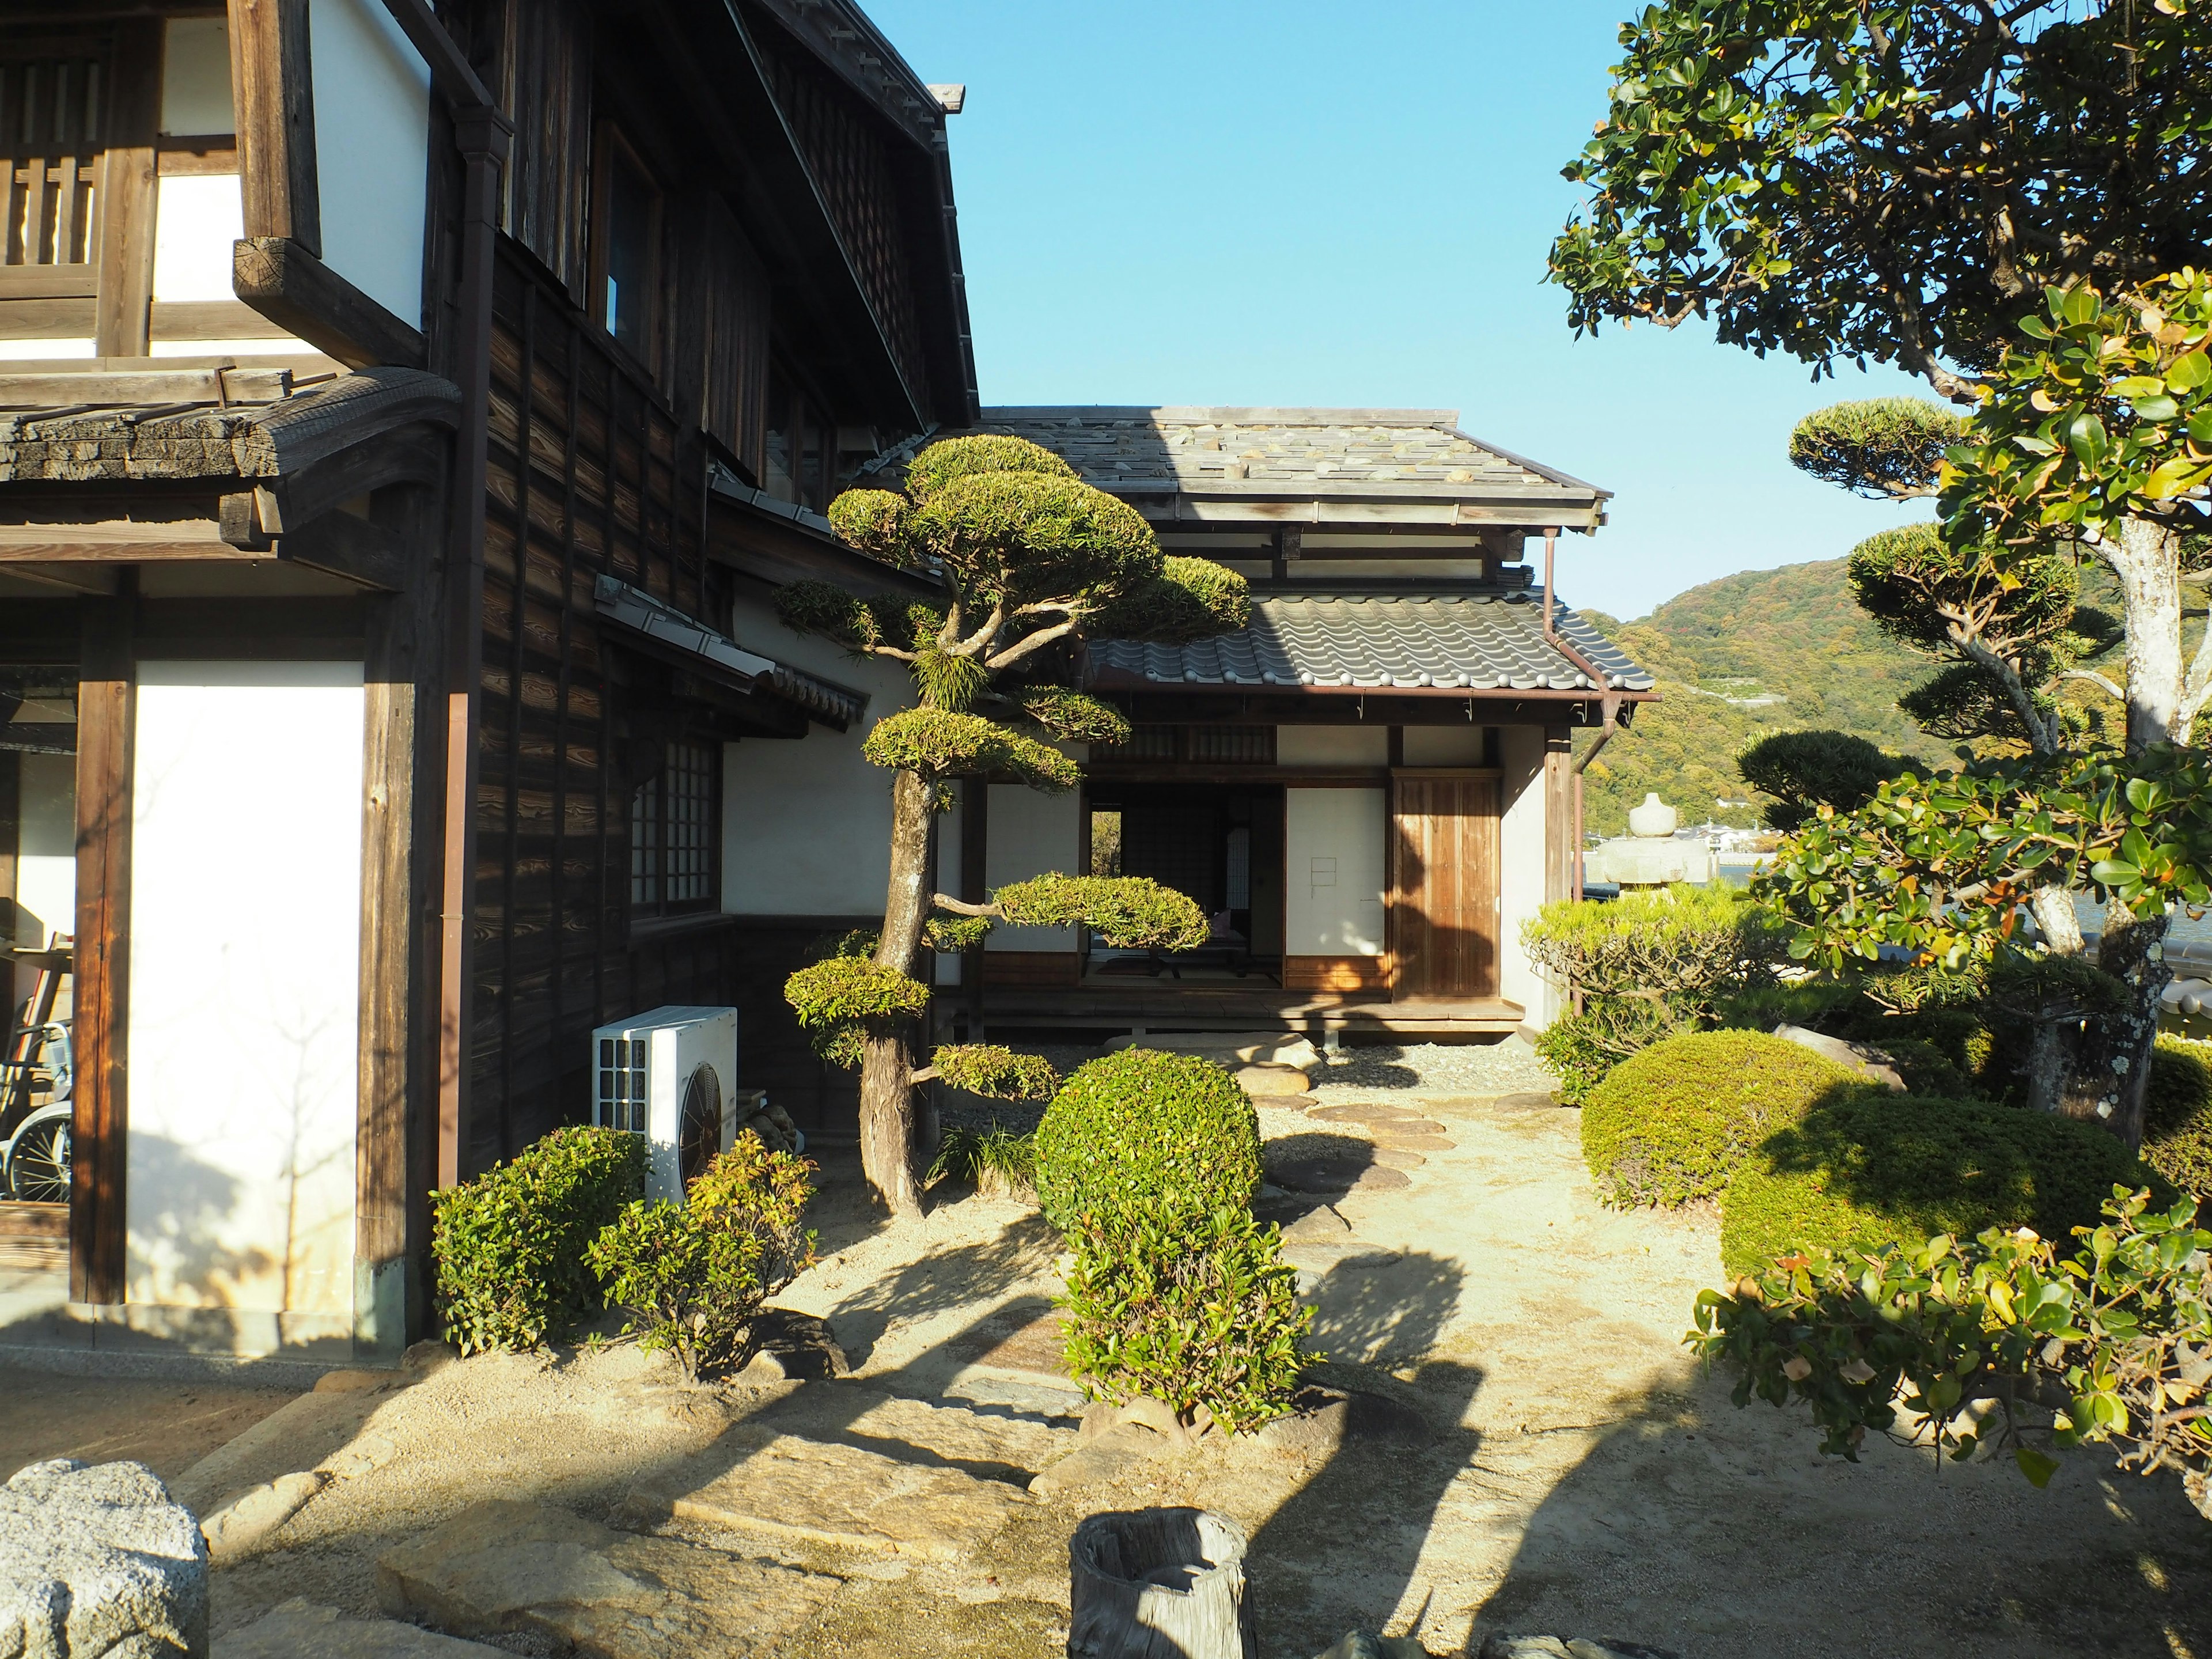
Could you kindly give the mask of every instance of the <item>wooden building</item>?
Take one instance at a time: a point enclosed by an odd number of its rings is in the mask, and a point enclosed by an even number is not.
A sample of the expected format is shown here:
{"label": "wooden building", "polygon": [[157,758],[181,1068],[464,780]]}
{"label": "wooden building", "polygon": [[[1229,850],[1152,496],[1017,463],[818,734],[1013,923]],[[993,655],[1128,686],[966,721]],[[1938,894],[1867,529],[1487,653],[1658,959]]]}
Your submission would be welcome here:
{"label": "wooden building", "polygon": [[[21,947],[73,939],[73,1155],[64,1285],[0,1288],[0,1348],[349,1360],[422,1334],[427,1194],[586,1114],[591,1028],[671,1001],[767,1009],[740,1072],[777,1071],[775,970],[805,931],[783,906],[757,932],[732,884],[727,826],[764,810],[739,794],[750,753],[854,741],[903,690],[760,634],[773,586],[800,574],[921,592],[836,541],[821,509],[862,463],[921,432],[972,422],[976,408],[945,126],[959,89],[923,86],[848,0],[61,0],[11,7],[0,24],[0,131],[10,161],[0,307],[0,910]],[[0,1203],[0,1243],[44,1221]]]}

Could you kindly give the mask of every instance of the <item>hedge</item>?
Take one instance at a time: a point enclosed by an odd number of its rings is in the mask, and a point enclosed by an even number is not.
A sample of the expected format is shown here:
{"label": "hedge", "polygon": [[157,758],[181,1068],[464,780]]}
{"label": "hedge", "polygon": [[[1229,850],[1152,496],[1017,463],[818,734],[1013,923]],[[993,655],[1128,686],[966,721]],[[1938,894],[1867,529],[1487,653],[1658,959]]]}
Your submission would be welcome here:
{"label": "hedge", "polygon": [[1142,1210],[1148,1215],[1203,1214],[1225,1204],[1248,1207],[1260,1182],[1260,1143],[1256,1115],[1248,1096],[1224,1068],[1194,1056],[1132,1048],[1087,1062],[1073,1073],[1050,1104],[1035,1136],[1036,1182],[1047,1219],[1066,1233],[1085,1216]]}
{"label": "hedge", "polygon": [[1745,1158],[1777,1129],[1796,1122],[1820,1104],[1864,1095],[1870,1087],[1858,1074],[1800,1045],[1770,1035],[1737,1030],[1680,1034],[1643,1050],[1618,1065],[1587,1098],[1581,1125],[1584,1159],[1609,1204],[1675,1206],[1719,1192]]}
{"label": "hedge", "polygon": [[2158,1038],[2151,1068],[2145,1115],[2144,1161],[2175,1186],[2202,1199],[2212,1200],[2212,1044],[2162,1033]]}
{"label": "hedge", "polygon": [[1723,1199],[1722,1255],[1728,1270],[1737,1275],[1766,1271],[1777,1258],[1809,1247],[1870,1251],[1885,1243],[1915,1249],[1939,1233],[1969,1238],[1988,1229],[2028,1226],[2045,1237],[2066,1241],[2075,1226],[2094,1225],[2114,1187],[2153,1186],[2154,1203],[2170,1203],[2172,1195],[2115,1136],[2097,1124],[2011,1106],[1904,1096],[1864,1095],[1832,1101],[1772,1134],[1741,1164]]}

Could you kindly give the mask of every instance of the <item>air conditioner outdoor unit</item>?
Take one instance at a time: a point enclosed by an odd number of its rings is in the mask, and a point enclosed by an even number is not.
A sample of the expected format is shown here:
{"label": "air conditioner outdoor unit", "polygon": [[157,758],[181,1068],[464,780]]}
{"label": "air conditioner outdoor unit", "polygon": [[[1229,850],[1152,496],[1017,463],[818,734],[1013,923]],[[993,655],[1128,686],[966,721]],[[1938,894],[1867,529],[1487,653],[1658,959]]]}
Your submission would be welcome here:
{"label": "air conditioner outdoor unit", "polygon": [[646,1194],[652,1199],[682,1200],[686,1184],[732,1143],[738,1125],[737,1106],[738,1021],[735,1008],[667,1006],[594,1031],[594,1124],[644,1134],[649,1146]]}

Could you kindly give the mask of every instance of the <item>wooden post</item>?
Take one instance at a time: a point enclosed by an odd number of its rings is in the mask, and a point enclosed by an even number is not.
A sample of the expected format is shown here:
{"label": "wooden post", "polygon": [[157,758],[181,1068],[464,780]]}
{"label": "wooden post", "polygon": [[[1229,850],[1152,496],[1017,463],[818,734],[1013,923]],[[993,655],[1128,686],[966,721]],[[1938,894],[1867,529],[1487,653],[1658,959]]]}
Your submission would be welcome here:
{"label": "wooden post", "polygon": [[100,218],[94,319],[95,353],[100,356],[144,357],[149,349],[156,206],[155,140],[161,88],[162,24],[154,20],[125,25],[120,38],[108,118],[110,143],[102,157],[97,192]]}
{"label": "wooden post", "polygon": [[135,685],[131,617],[136,596],[127,576],[125,592],[117,599],[84,601],[79,692],[76,859],[76,915],[72,995],[75,1082],[70,1231],[71,1300],[88,1304],[119,1304],[125,1295],[130,888]]}
{"label": "wooden post", "polygon": [[243,228],[246,238],[288,238],[319,259],[321,251],[308,0],[228,0],[228,28],[243,208]]}
{"label": "wooden post", "polygon": [[1572,770],[1571,728],[1565,726],[1547,727],[1543,777],[1545,817],[1545,899],[1548,902],[1575,896],[1572,888],[1575,861],[1575,788],[1577,781]]}
{"label": "wooden post", "polygon": [[1071,1659],[1255,1659],[1258,1649],[1243,1565],[1249,1542],[1237,1523],[1218,1514],[1187,1507],[1094,1515],[1079,1524],[1071,1540],[1071,1628],[1066,1651]]}

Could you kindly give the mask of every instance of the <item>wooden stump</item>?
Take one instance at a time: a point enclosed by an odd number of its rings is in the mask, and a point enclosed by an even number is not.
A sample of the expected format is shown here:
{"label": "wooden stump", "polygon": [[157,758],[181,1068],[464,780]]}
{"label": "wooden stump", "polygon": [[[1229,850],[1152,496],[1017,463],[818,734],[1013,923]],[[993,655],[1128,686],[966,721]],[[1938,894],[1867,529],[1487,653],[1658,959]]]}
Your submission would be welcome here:
{"label": "wooden stump", "polygon": [[1188,1507],[1095,1515],[1079,1524],[1071,1540],[1071,1631],[1066,1650],[1071,1659],[1256,1659],[1256,1641],[1243,1565],[1249,1541],[1237,1523],[1218,1514]]}

